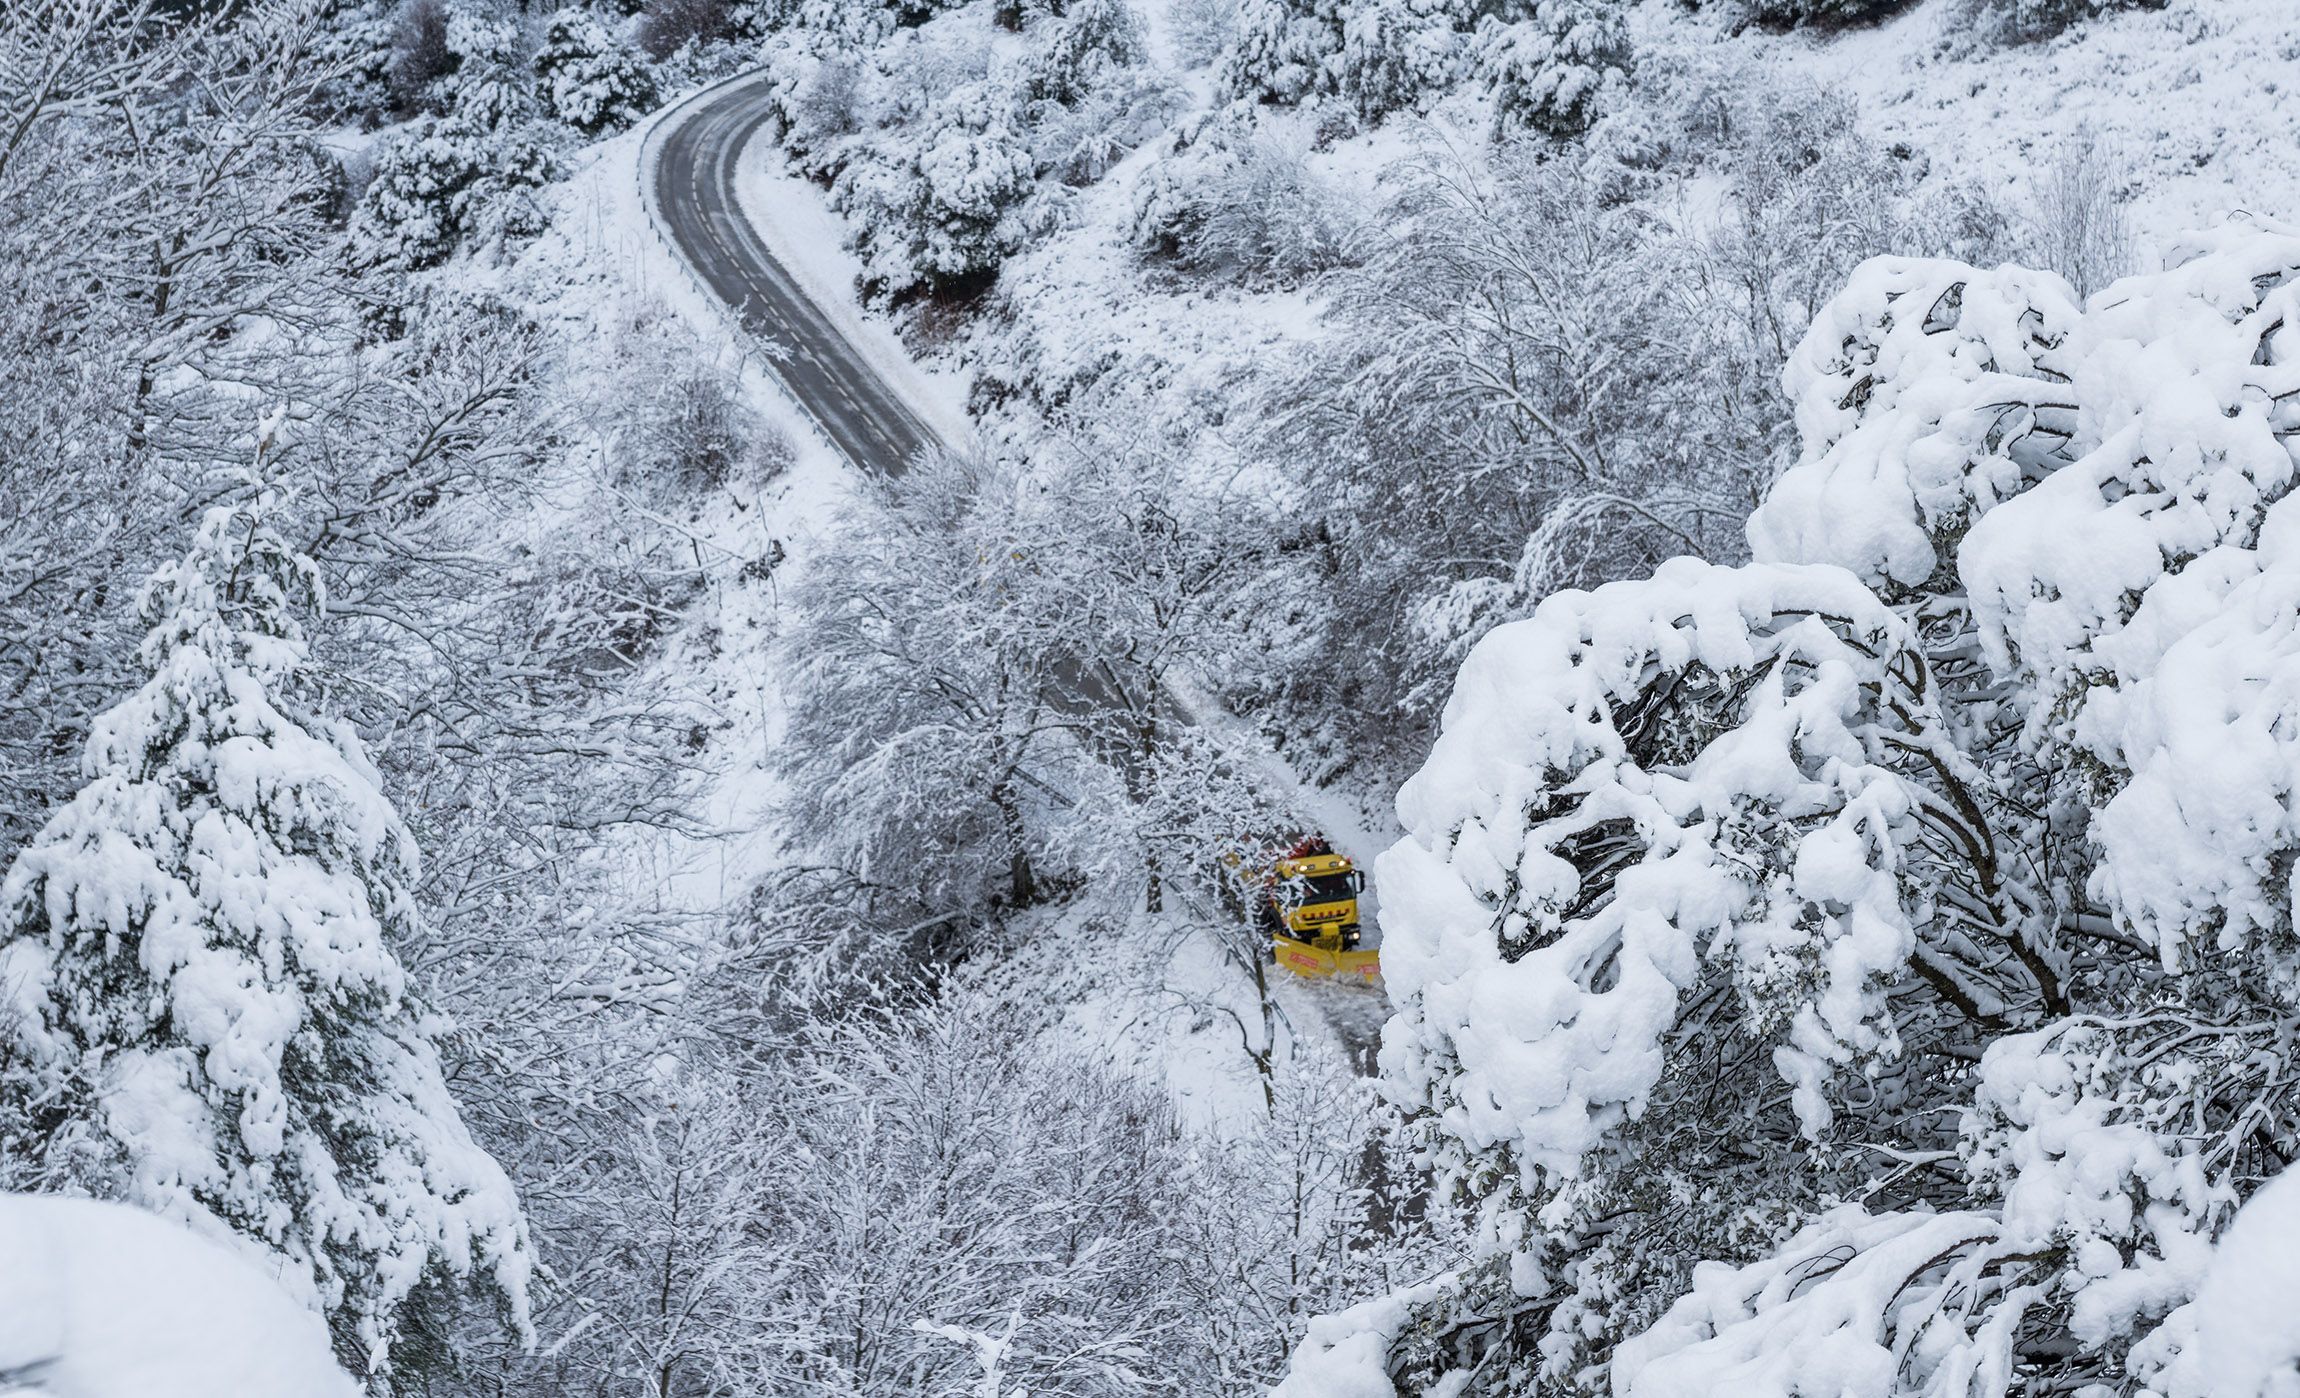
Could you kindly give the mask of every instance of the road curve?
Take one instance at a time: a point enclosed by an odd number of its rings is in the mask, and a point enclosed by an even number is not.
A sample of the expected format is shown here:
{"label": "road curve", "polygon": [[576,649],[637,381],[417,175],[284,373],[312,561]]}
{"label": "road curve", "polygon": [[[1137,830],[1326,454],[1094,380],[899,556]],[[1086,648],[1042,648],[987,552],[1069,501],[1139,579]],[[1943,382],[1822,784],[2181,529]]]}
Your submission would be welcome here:
{"label": "road curve", "polygon": [[846,336],[807,295],[743,214],[735,190],[736,171],[745,144],[772,115],[764,73],[708,91],[673,118],[661,139],[652,192],[657,211],[677,251],[750,332],[789,351],[775,367],[785,384],[842,453],[859,468],[891,476],[901,475],[914,455],[938,440]]}

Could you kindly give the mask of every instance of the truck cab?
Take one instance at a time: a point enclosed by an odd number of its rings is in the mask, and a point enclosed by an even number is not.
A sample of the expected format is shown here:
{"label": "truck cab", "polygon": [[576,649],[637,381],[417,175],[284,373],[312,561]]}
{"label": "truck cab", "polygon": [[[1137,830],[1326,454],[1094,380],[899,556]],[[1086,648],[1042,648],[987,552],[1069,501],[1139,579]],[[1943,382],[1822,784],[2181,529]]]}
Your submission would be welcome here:
{"label": "truck cab", "polygon": [[1273,866],[1268,898],[1268,918],[1276,935],[1338,951],[1357,947],[1362,935],[1357,899],[1363,888],[1363,876],[1347,857],[1329,852],[1282,857]]}
{"label": "truck cab", "polygon": [[1378,952],[1361,948],[1362,928],[1358,896],[1364,891],[1364,876],[1350,859],[1335,852],[1323,838],[1314,836],[1298,842],[1269,864],[1256,909],[1261,926],[1269,933],[1271,958],[1295,974],[1314,979],[1342,979],[1378,985],[1380,977]]}

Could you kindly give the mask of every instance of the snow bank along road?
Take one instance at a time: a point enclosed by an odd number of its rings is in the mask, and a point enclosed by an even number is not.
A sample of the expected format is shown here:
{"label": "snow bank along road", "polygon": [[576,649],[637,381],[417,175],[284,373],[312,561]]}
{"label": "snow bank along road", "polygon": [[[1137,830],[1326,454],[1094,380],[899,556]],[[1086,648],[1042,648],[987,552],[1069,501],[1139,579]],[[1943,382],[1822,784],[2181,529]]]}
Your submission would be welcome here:
{"label": "snow bank along road", "polygon": [[764,73],[712,89],[673,117],[661,141],[653,193],[659,214],[677,250],[709,288],[735,311],[747,330],[790,351],[777,368],[785,384],[840,451],[860,469],[899,476],[915,453],[936,441],[932,433],[804,291],[758,235],[739,207],[735,187],[737,165],[745,144],[772,115]]}

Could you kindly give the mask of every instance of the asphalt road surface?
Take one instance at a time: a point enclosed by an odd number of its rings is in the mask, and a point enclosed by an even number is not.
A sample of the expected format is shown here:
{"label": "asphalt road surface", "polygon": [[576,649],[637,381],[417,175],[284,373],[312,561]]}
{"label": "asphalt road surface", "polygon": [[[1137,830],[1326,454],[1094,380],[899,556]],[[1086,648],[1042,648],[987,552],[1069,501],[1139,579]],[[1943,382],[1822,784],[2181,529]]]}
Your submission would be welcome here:
{"label": "asphalt road surface", "polygon": [[735,193],[735,175],[743,146],[771,116],[764,74],[718,88],[699,99],[664,133],[656,173],[656,206],[672,241],[705,284],[735,311],[748,331],[789,351],[776,367],[791,392],[814,417],[837,448],[861,469],[899,476],[918,452],[937,439],[836,325],[810,299],[745,218]]}

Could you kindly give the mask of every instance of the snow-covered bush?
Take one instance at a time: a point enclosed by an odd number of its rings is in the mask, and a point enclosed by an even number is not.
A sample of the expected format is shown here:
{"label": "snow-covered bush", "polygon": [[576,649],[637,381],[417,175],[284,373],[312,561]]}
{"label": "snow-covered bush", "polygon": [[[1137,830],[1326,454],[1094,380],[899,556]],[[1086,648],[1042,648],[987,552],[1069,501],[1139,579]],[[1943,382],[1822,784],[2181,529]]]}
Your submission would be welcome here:
{"label": "snow-covered bush", "polygon": [[1052,32],[1028,59],[1021,89],[1025,100],[1073,104],[1112,79],[1120,71],[1142,65],[1148,56],[1139,20],[1128,0],[1077,0],[1050,27]]}
{"label": "snow-covered bush", "polygon": [[1231,45],[1222,62],[1219,86],[1228,97],[1268,103],[1295,104],[1332,89],[1328,64],[1342,46],[1343,11],[1339,0],[1242,0]]}
{"label": "snow-covered bush", "polygon": [[1557,137],[1571,137],[1585,132],[1603,113],[1603,98],[1609,84],[1619,84],[1630,64],[1631,48],[1621,9],[1611,0],[1536,0],[1531,17],[1513,24],[1489,24],[1478,35],[1477,69],[1493,104],[1493,129],[1497,138],[1525,129]]}
{"label": "snow-covered bush", "polygon": [[1485,638],[1462,668],[1435,750],[1398,800],[1409,836],[1381,859],[1385,973],[1398,1009],[1382,1048],[1386,1090],[1435,1125],[1442,1184],[1476,1209],[1481,1246],[1450,1286],[1387,1320],[1356,1373],[1457,1394],[2010,1396],[2040,1378],[2065,1391],[2112,1392],[2193,1361],[2211,1249],[2243,1201],[2300,1149],[2291,1024],[2300,1004],[2290,869],[2300,857],[2300,754],[2282,716],[2295,671],[2300,482],[2300,231],[2238,222],[2185,244],[2170,267],[2084,309],[2051,272],[1876,258],[1817,314],[1785,372],[1803,452],[1749,521],[1749,565],[1671,561],[1648,579],[1559,594]]}
{"label": "snow-covered bush", "polygon": [[352,244],[363,263],[413,270],[441,263],[469,238],[482,241],[531,236],[541,231],[545,220],[532,195],[552,180],[557,164],[546,147],[517,131],[497,131],[452,119],[425,118],[393,137],[379,152],[352,223]]}
{"label": "snow-covered bush", "polygon": [[784,143],[802,167],[814,174],[834,173],[843,162],[838,150],[841,141],[862,131],[870,107],[869,72],[863,60],[844,52],[816,55],[796,46],[781,45],[772,50],[768,68],[774,76],[773,96],[784,122]]}
{"label": "snow-covered bush", "polygon": [[393,22],[384,78],[393,105],[401,113],[413,112],[433,102],[432,86],[455,70],[455,55],[449,41],[449,17],[445,0],[404,0]]}
{"label": "snow-covered bush", "polygon": [[2168,0],[1961,0],[1957,8],[1958,20],[1982,38],[2001,43],[2026,43],[2049,39],[2076,25],[2105,14],[2123,10],[2162,9]]}
{"label": "snow-covered bush", "polygon": [[1396,111],[1418,110],[1451,89],[1468,48],[1465,32],[1472,7],[1466,0],[1370,0],[1351,11],[1343,22],[1341,45],[1330,66],[1336,91],[1369,122]]}
{"label": "snow-covered bush", "polygon": [[1876,19],[1908,5],[1912,0],[1747,0],[1747,10],[1757,21],[1777,25],[1833,25],[1857,23]]}
{"label": "snow-covered bush", "polygon": [[1011,124],[1011,96],[987,85],[968,84],[949,94],[913,127],[893,129],[860,146],[832,189],[832,204],[846,215],[869,279],[879,291],[898,294],[922,285],[953,285],[978,280],[991,273],[1024,240],[1023,208],[1036,186],[1035,158]]}
{"label": "snow-covered bush", "polygon": [[731,0],[651,0],[636,30],[637,43],[650,59],[660,64],[682,49],[723,42],[735,36],[742,19]]}
{"label": "snow-covered bush", "polygon": [[457,13],[447,20],[445,41],[454,61],[450,71],[429,88],[446,115],[417,121],[390,136],[374,151],[352,224],[353,249],[365,264],[409,270],[437,265],[467,241],[487,243],[540,234],[547,220],[535,194],[559,173],[549,147],[537,138],[536,101],[523,74],[517,33],[506,25]]}
{"label": "snow-covered bush", "polygon": [[1174,0],[1168,10],[1168,34],[1177,59],[1183,68],[1196,68],[1210,63],[1227,49],[1234,38],[1239,21],[1240,0]]}
{"label": "snow-covered bush", "polygon": [[364,1371],[383,1366],[402,1331],[435,1328],[466,1286],[492,1291],[524,1330],[531,1259],[522,1212],[502,1169],[473,1142],[444,1078],[435,1038],[444,1028],[413,999],[394,949],[415,933],[417,852],[353,733],[316,710],[300,616],[315,601],[316,567],[281,541],[271,497],[209,511],[186,558],[155,573],[145,595],[147,683],[97,720],[86,750],[87,785],[17,857],[0,890],[0,1144],[10,1156],[56,1159],[77,1187],[134,1201],[184,1224],[269,1248],[280,1279],[329,1316],[340,1350]]}
{"label": "snow-covered bush", "polygon": [[1055,858],[1043,796],[1074,758],[1044,728],[1048,680],[1044,621],[1021,603],[1043,596],[1031,545],[1036,535],[1011,477],[974,458],[934,456],[917,463],[867,507],[850,513],[835,548],[798,596],[813,624],[793,634],[793,713],[782,753],[794,778],[787,819],[823,863],[851,872],[879,895],[908,894],[949,921],[999,900],[1018,907],[1034,902]]}
{"label": "snow-covered bush", "polygon": [[[1610,0],[1542,0],[1534,6],[1518,0],[1245,0],[1221,70],[1220,86],[1226,97],[1291,106],[1323,97],[1338,97],[1369,123],[1397,111],[1423,110],[1454,88],[1466,69],[1498,46],[1490,30],[1514,31],[1519,21],[1530,19],[1548,40],[1539,61],[1530,51],[1518,65],[1528,70],[1518,81],[1531,81],[1532,70],[1557,62],[1594,63],[1601,71],[1627,51]],[[1572,81],[1561,73],[1554,85],[1572,87]]]}
{"label": "snow-covered bush", "polygon": [[789,28],[805,37],[807,42],[830,51],[865,52],[884,40],[897,29],[897,15],[892,5],[871,0],[798,0]]}
{"label": "snow-covered bush", "polygon": [[1360,221],[1347,194],[1312,166],[1309,134],[1296,122],[1268,121],[1243,130],[1217,123],[1200,126],[1187,146],[1149,170],[1135,191],[1134,240],[1140,251],[1173,259],[1191,269],[1227,275],[1259,285],[1290,285],[1350,262],[1360,238]]}
{"label": "snow-covered bush", "polygon": [[770,481],[791,463],[794,449],[788,437],[745,402],[739,377],[710,356],[698,342],[671,323],[649,327],[655,332],[635,339],[623,351],[635,368],[620,384],[608,429],[618,435],[618,456],[636,482],[658,481],[665,472],[687,490],[733,487],[748,492]]}
{"label": "snow-covered bush", "polygon": [[1161,135],[1188,105],[1187,91],[1160,72],[1145,66],[1121,70],[1071,104],[1040,102],[1030,107],[1028,136],[1037,166],[1047,175],[1073,186],[1086,185],[1100,178],[1129,153]]}
{"label": "snow-covered bush", "polygon": [[658,103],[655,80],[646,65],[625,49],[587,12],[564,8],[551,16],[546,25],[543,45],[533,58],[538,97],[546,114],[588,137],[605,136],[635,123]]}
{"label": "snow-covered bush", "polygon": [[462,126],[485,132],[506,132],[531,120],[538,113],[531,82],[527,80],[519,33],[509,25],[457,13],[448,24],[448,42],[455,59],[452,71],[436,85],[447,117]]}
{"label": "snow-covered bush", "polygon": [[2039,170],[2033,191],[2027,241],[2030,260],[2065,277],[2080,295],[2090,295],[2139,266],[2140,257],[2124,201],[2129,171],[2116,149],[2090,127],[2080,127],[2059,144]]}
{"label": "snow-covered bush", "polygon": [[1167,74],[1152,68],[1140,22],[1128,0],[1083,0],[1032,32],[1047,34],[1044,46],[1033,51],[1024,63],[1020,87],[1029,139],[1041,170],[1072,185],[1096,180],[1127,153],[1163,131],[1187,100]]}

